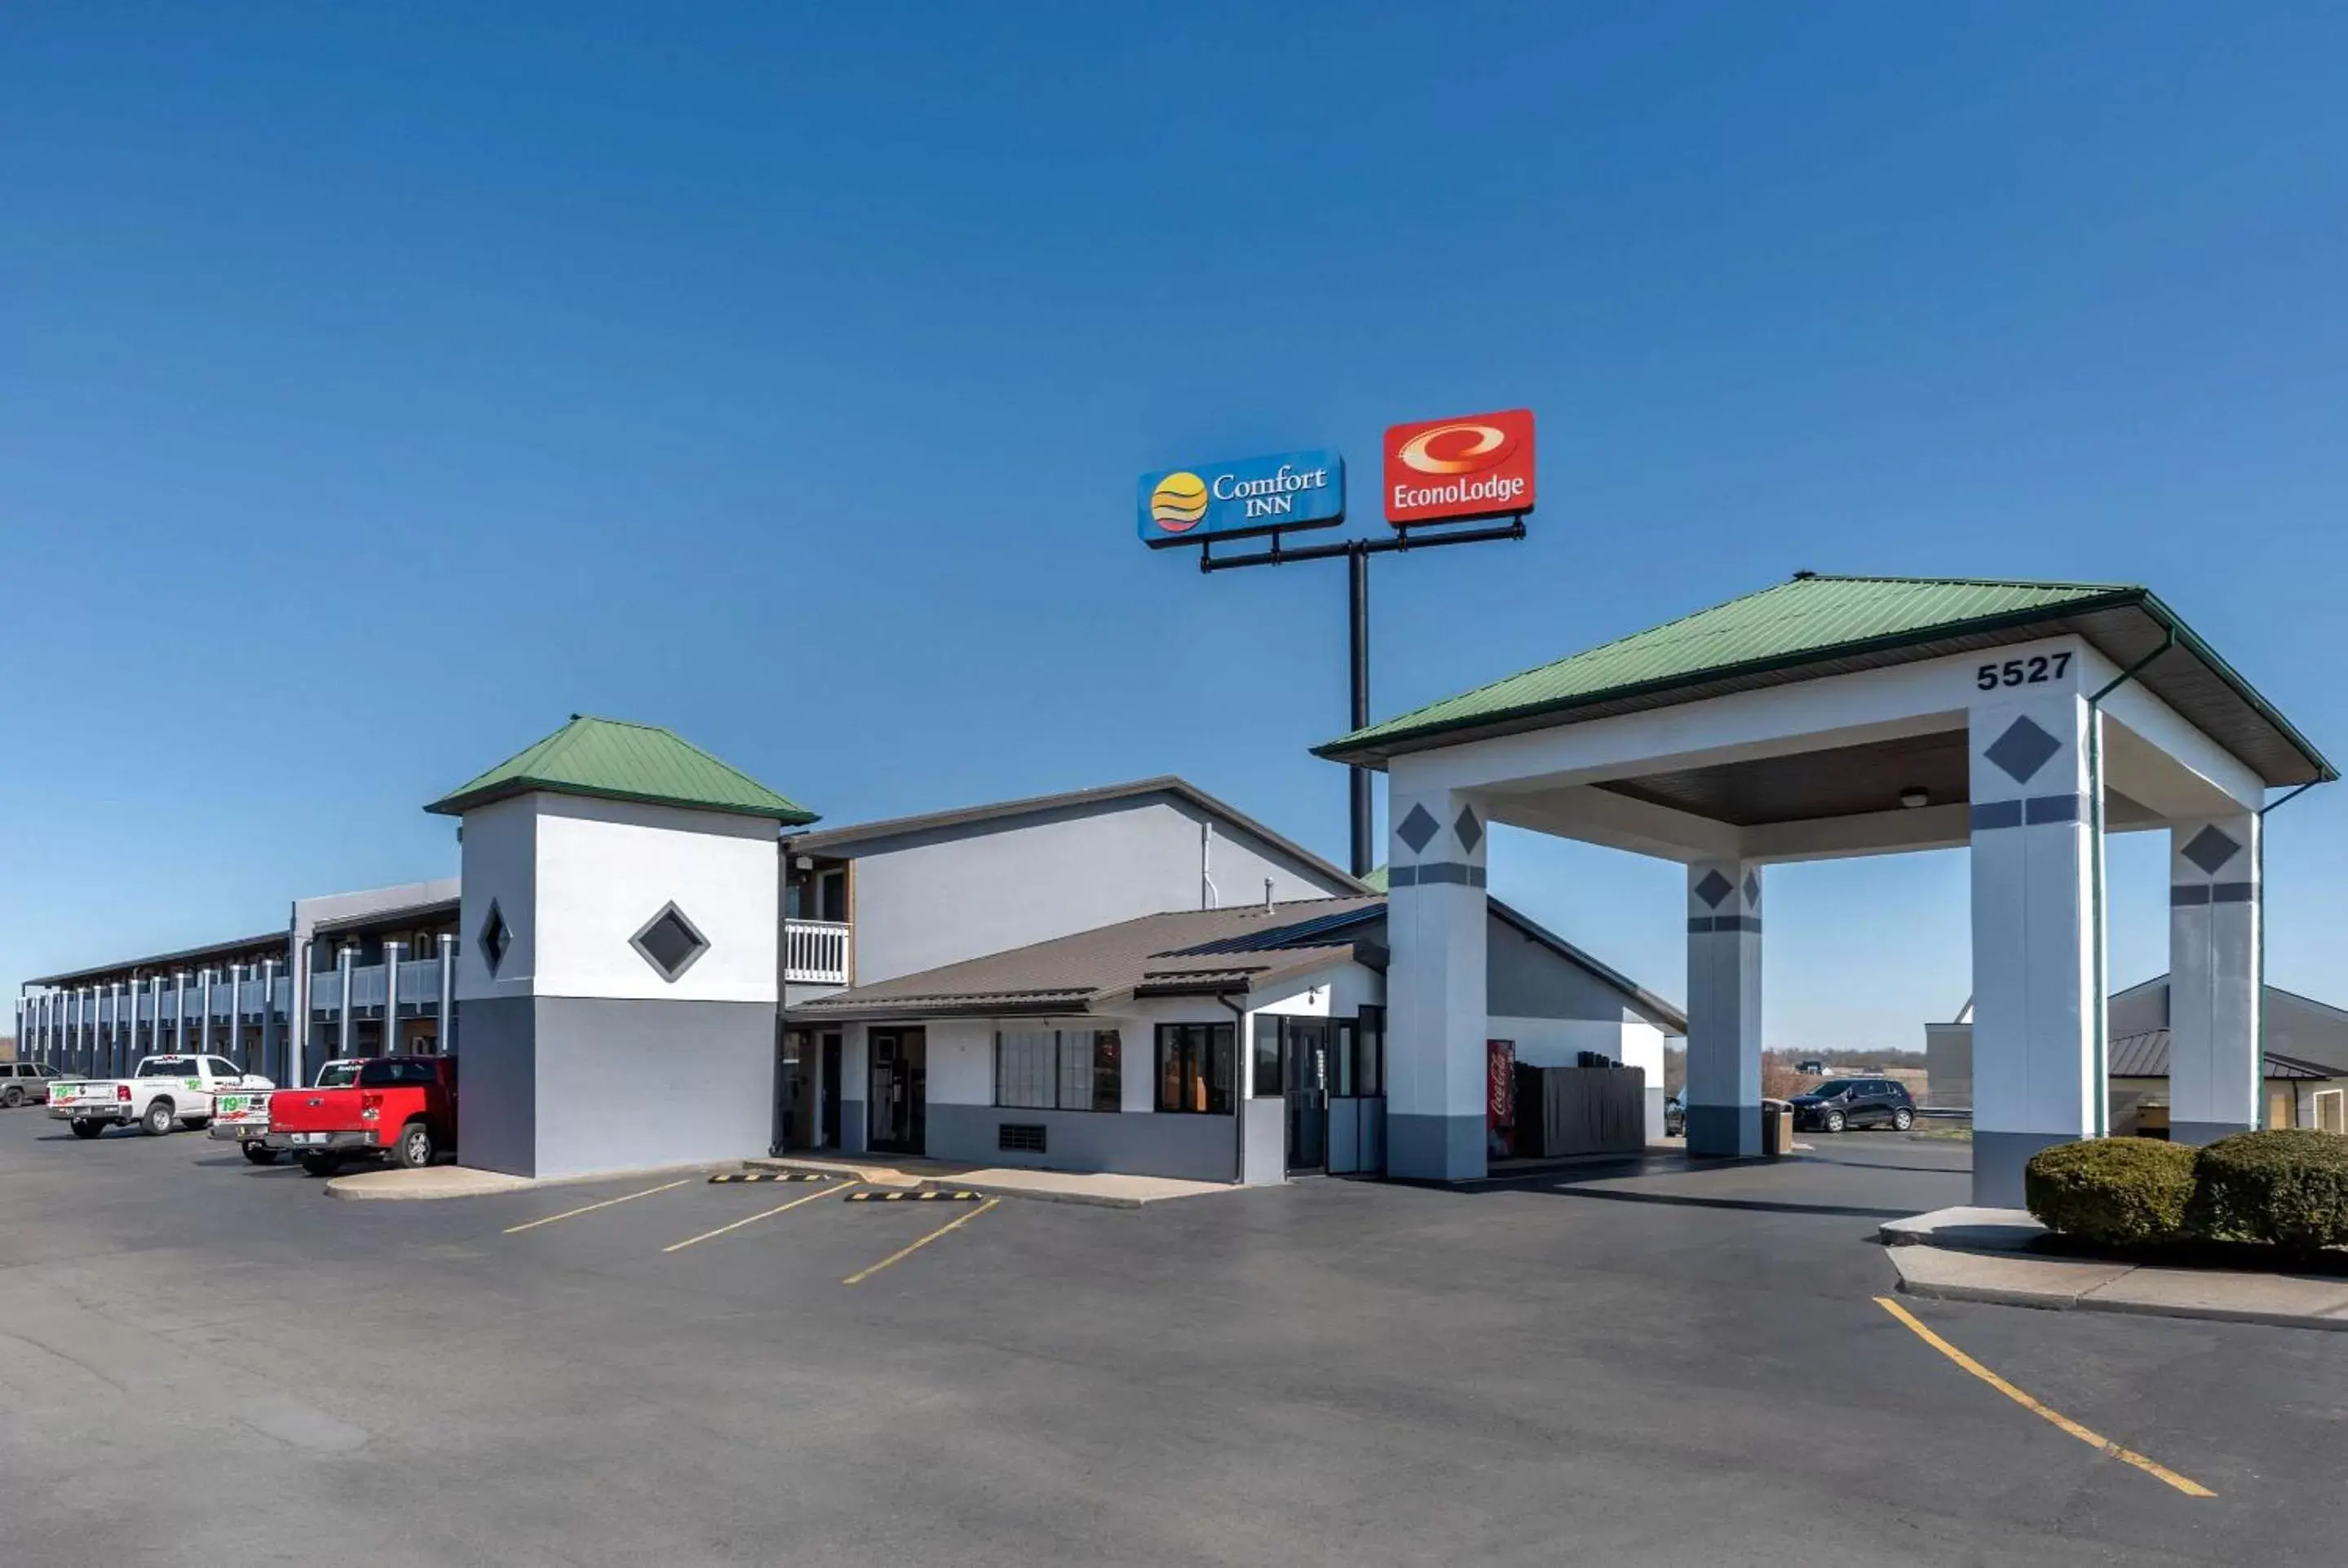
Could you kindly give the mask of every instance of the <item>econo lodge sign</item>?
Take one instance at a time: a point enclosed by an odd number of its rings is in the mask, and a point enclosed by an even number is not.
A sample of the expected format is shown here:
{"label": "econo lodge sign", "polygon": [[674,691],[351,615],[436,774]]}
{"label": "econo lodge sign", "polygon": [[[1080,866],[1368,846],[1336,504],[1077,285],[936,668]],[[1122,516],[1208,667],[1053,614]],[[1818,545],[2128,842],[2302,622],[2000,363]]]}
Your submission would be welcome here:
{"label": "econo lodge sign", "polygon": [[1535,500],[1535,419],[1529,408],[1509,411],[1399,425],[1387,428],[1383,445],[1385,515],[1396,528],[1517,515],[1531,510]]}

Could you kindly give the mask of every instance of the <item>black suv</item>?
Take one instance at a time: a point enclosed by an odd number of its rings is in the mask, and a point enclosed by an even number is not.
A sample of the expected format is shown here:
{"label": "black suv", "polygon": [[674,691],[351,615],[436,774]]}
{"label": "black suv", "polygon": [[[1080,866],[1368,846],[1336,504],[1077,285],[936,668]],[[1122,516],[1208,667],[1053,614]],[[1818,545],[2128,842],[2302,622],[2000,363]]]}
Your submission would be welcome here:
{"label": "black suv", "polygon": [[1860,1126],[1883,1125],[1905,1132],[1916,1120],[1913,1101],[1906,1088],[1895,1081],[1879,1078],[1839,1078],[1827,1081],[1812,1091],[1791,1098],[1797,1129],[1838,1132]]}

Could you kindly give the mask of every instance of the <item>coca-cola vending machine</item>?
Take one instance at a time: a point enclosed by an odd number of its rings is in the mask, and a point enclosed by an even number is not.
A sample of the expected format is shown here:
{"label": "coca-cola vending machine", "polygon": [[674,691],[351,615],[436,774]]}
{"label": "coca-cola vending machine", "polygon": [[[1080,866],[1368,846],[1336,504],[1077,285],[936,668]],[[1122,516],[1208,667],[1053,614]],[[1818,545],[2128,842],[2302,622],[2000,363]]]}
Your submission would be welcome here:
{"label": "coca-cola vending machine", "polygon": [[1514,1132],[1516,1118],[1515,1073],[1515,1047],[1512,1040],[1488,1040],[1488,1157],[1505,1157],[1514,1153]]}

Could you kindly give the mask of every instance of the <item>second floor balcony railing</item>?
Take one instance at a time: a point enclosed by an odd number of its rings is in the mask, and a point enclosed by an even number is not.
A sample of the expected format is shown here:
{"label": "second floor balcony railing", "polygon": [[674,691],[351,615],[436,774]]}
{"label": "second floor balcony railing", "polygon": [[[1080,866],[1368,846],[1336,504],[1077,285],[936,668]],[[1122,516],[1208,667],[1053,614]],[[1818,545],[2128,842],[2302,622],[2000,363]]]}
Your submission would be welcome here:
{"label": "second floor balcony railing", "polygon": [[784,980],[790,984],[847,985],[851,967],[852,927],[847,923],[787,917],[784,923]]}

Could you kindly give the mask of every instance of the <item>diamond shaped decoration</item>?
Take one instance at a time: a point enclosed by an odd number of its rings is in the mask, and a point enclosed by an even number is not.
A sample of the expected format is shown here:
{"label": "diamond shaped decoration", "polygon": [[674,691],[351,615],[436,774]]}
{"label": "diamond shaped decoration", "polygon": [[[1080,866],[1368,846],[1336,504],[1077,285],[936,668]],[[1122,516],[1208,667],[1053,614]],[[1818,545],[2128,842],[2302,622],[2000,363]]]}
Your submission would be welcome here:
{"label": "diamond shaped decoration", "polygon": [[1420,854],[1439,830],[1439,825],[1422,804],[1416,804],[1396,828],[1396,834],[1415,854]]}
{"label": "diamond shaped decoration", "polygon": [[1463,848],[1471,855],[1483,836],[1482,825],[1470,807],[1463,806],[1455,825],[1455,832]]}
{"label": "diamond shaped decoration", "polygon": [[1744,879],[1743,889],[1746,905],[1749,910],[1757,912],[1760,895],[1760,887],[1756,873],[1748,870]]}
{"label": "diamond shaped decoration", "polygon": [[2061,748],[2061,743],[2025,715],[2018,718],[1982,754],[2018,784],[2026,784]]}
{"label": "diamond shaped decoration", "polygon": [[668,982],[675,983],[708,949],[711,944],[672,901],[652,918],[631,939],[633,948]]}
{"label": "diamond shaped decoration", "polygon": [[2181,853],[2205,874],[2213,877],[2240,852],[2242,846],[2239,842],[2211,824],[2203,827],[2185,846]]}
{"label": "diamond shaped decoration", "polygon": [[1735,885],[1724,876],[1716,867],[1708,871],[1705,876],[1694,886],[1694,892],[1708,906],[1716,909],[1726,897],[1734,891]]}
{"label": "diamond shaped decoration", "polygon": [[494,979],[511,944],[512,933],[503,918],[497,901],[493,898],[477,938],[479,948],[489,973]]}

